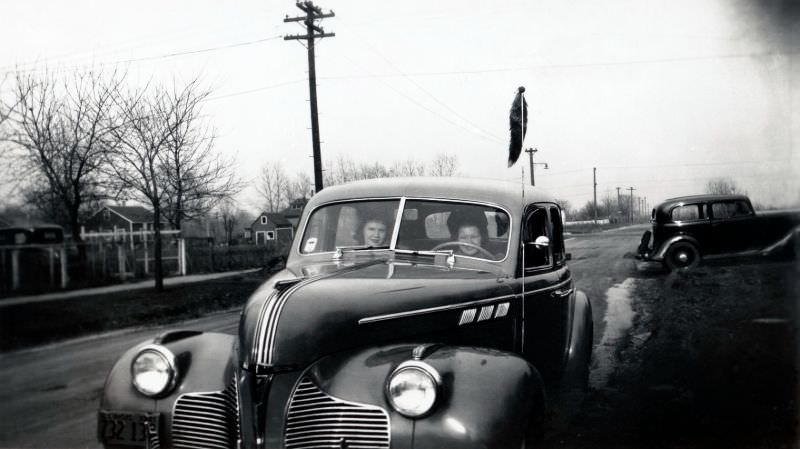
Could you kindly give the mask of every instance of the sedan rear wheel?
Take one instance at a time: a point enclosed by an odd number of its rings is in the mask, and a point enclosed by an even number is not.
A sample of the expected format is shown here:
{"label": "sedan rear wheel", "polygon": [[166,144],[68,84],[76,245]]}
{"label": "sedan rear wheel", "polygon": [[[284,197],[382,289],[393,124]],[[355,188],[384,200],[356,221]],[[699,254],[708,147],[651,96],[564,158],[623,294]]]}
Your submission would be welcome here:
{"label": "sedan rear wheel", "polygon": [[686,242],[679,242],[670,246],[665,258],[665,262],[668,268],[672,271],[685,271],[696,267],[700,261],[700,255],[698,250],[693,244]]}

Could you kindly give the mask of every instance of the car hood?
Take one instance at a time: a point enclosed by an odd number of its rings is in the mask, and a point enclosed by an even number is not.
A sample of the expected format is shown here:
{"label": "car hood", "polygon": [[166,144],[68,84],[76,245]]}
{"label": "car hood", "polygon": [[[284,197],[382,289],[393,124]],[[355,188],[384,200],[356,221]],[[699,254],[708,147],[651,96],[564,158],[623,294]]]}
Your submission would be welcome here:
{"label": "car hood", "polygon": [[510,296],[512,290],[505,277],[493,272],[473,269],[455,268],[393,260],[371,260],[357,263],[331,263],[315,266],[315,276],[293,279],[284,273],[254,294],[243,312],[240,327],[240,357],[244,367],[269,371],[300,368],[324,355],[365,345],[414,339],[425,334],[435,333],[458,325],[459,305],[467,306],[469,302]]}

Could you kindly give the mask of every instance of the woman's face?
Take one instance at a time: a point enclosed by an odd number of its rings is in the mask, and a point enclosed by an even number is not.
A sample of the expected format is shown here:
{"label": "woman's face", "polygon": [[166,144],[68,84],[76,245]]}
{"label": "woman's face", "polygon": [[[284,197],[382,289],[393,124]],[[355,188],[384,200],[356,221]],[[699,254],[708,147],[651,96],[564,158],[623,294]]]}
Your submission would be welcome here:
{"label": "woman's face", "polygon": [[[479,230],[477,226],[470,225],[460,226],[458,233],[458,241],[463,242],[470,243],[479,247],[482,245],[482,238]],[[461,252],[466,255],[471,256],[477,253],[479,249],[465,245],[460,247]]]}
{"label": "woman's face", "polygon": [[386,226],[383,222],[376,220],[371,220],[366,222],[363,229],[364,244],[370,246],[383,246],[386,236]]}

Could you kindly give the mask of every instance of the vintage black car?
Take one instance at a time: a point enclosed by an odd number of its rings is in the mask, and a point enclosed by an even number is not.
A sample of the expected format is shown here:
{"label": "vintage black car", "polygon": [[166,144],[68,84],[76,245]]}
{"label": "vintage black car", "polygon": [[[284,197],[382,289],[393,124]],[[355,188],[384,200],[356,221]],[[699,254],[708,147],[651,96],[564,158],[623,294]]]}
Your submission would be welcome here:
{"label": "vintage black car", "polygon": [[560,209],[552,198],[528,186],[481,180],[397,178],[359,182],[326,188],[311,199],[304,211],[284,269],[266,281],[251,297],[242,312],[238,336],[190,331],[166,332],[131,349],[123,355],[109,373],[99,408],[98,437],[107,448],[138,446],[169,448],[528,448],[540,437],[549,401],[586,391],[592,345],[592,317],[589,299],[574,286],[564,247]]}
{"label": "vintage black car", "polygon": [[638,259],[661,262],[670,270],[685,270],[695,267],[703,259],[714,259],[720,257],[766,255],[792,251],[800,224],[800,211],[777,211],[755,212],[748,197],[743,195],[697,195],[669,199],[657,205],[651,212],[652,230],[644,233],[638,249]]}

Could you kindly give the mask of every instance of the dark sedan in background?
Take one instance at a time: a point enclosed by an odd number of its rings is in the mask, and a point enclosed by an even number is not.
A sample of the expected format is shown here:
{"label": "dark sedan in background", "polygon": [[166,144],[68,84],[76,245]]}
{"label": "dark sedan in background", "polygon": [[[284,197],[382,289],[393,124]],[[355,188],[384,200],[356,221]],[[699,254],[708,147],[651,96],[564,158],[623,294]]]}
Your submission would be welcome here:
{"label": "dark sedan in background", "polygon": [[695,195],[668,199],[653,208],[651,218],[652,230],[644,233],[638,251],[638,259],[661,262],[670,270],[686,270],[694,267],[703,259],[736,256],[769,255],[781,252],[792,253],[800,231],[800,211],[754,211],[750,199],[743,195]]}

